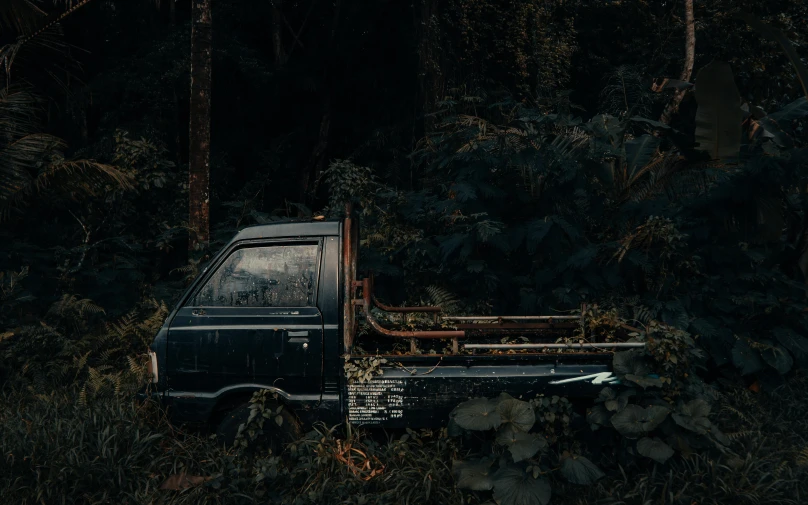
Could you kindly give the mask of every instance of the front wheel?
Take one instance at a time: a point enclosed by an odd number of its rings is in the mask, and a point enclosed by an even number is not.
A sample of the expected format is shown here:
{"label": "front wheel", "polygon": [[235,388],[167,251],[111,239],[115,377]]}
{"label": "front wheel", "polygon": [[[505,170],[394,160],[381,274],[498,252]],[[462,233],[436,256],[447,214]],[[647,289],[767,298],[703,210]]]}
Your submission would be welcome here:
{"label": "front wheel", "polygon": [[[299,439],[302,435],[300,425],[294,413],[284,405],[273,402],[266,402],[264,406],[264,412],[270,411],[270,415],[263,420],[263,425],[260,429],[263,433],[256,436],[256,440],[250,440],[248,434],[244,434],[249,447],[255,447],[268,446],[274,454],[279,452],[283,445]],[[242,424],[246,424],[251,416],[250,403],[244,403],[226,413],[218,425],[216,432],[218,439],[228,447],[232,447],[235,443],[239,428]],[[258,425],[253,425],[254,429],[259,430]]]}

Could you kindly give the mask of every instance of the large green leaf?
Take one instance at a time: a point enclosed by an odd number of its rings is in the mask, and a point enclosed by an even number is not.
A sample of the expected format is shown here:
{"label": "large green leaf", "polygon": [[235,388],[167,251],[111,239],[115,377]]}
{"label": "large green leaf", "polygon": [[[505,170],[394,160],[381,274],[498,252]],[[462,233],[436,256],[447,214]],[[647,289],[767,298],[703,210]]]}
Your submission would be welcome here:
{"label": "large green leaf", "polygon": [[793,365],[793,359],[788,351],[784,347],[773,345],[761,351],[761,355],[765,362],[775,369],[779,374],[784,375],[790,371]]}
{"label": "large green leaf", "polygon": [[613,372],[619,376],[630,375],[644,376],[651,373],[651,367],[643,350],[633,349],[632,350],[617,352],[613,355]]}
{"label": "large green leaf", "polygon": [[694,417],[708,417],[710,413],[711,409],[710,405],[704,399],[697,398],[679,406],[679,412],[682,414]]}
{"label": "large green leaf", "polygon": [[629,176],[634,176],[635,172],[649,163],[660,143],[660,139],[651,135],[646,134],[631,140],[625,142],[626,160],[626,164]]}
{"label": "large green leaf", "polygon": [[535,412],[529,403],[521,400],[511,398],[500,401],[497,406],[497,410],[500,415],[502,423],[510,426],[515,431],[528,432],[533,426],[535,422]]}
{"label": "large green leaf", "polygon": [[670,413],[669,409],[659,406],[650,406],[645,408],[635,405],[629,405],[610,419],[613,426],[619,433],[628,438],[638,438],[651,431],[664,421],[665,417]]}
{"label": "large green leaf", "polygon": [[644,389],[651,387],[663,387],[664,383],[659,377],[652,377],[635,375],[631,374],[624,375],[624,379],[640,386]]}
{"label": "large green leaf", "polygon": [[740,369],[742,375],[748,375],[760,371],[763,367],[763,363],[757,350],[753,349],[748,342],[742,339],[738,339],[735,344],[731,352],[733,363],[736,367]]}
{"label": "large green leaf", "polygon": [[498,444],[507,447],[513,458],[514,462],[518,462],[532,457],[540,451],[548,448],[548,442],[539,435],[515,431],[511,430],[513,429],[502,427],[506,429],[501,428],[496,440]]}
{"label": "large green leaf", "polygon": [[701,399],[696,399],[678,406],[678,411],[671,416],[676,424],[688,430],[701,435],[707,434],[710,429],[712,424],[708,418],[710,411],[710,407],[708,403]]}
{"label": "large green leaf", "polygon": [[587,411],[586,419],[593,431],[598,429],[601,426],[607,425],[611,421],[612,414],[605,406],[604,404],[597,404]]}
{"label": "large green leaf", "polygon": [[670,130],[671,128],[668,124],[662,123],[658,121],[652,120],[638,116],[635,116],[631,118],[632,121],[644,123],[657,128],[665,130]]}
{"label": "large green leaf", "polygon": [[808,97],[803,96],[790,103],[778,111],[767,115],[761,119],[769,118],[778,123],[780,123],[808,116]]}
{"label": "large green leaf", "polygon": [[752,27],[768,39],[778,42],[794,67],[800,82],[802,86],[804,95],[808,98],[808,70],[802,62],[802,60],[789,40],[781,31],[762,21],[749,13],[744,12],[738,16],[747,22]]}
{"label": "large green leaf", "polygon": [[491,468],[493,461],[489,459],[480,459],[482,460],[462,461],[454,460],[452,464],[452,471],[457,481],[457,487],[461,489],[466,489],[476,491],[482,491],[491,490],[494,485],[491,473]]}
{"label": "large green leaf", "polygon": [[772,332],[780,343],[794,354],[797,361],[804,362],[808,362],[808,339],[801,336],[789,328],[777,327],[772,330]]}
{"label": "large green leaf", "polygon": [[447,433],[449,437],[455,437],[459,436],[463,434],[463,430],[456,422],[452,416],[449,421],[447,427]]}
{"label": "large green leaf", "polygon": [[630,395],[623,392],[618,396],[613,389],[606,387],[600,393],[596,403],[602,403],[606,410],[612,412],[618,412],[627,406],[629,397]]}
{"label": "large green leaf", "polygon": [[517,467],[508,466],[497,471],[493,477],[494,490],[493,497],[499,505],[549,505],[552,491],[550,483],[544,478],[534,478],[523,470]]}
{"label": "large green leaf", "polygon": [[646,437],[641,439],[637,442],[637,449],[638,453],[654,460],[660,463],[664,463],[674,454],[674,450],[668,445],[658,438],[650,438]]}
{"label": "large green leaf", "polygon": [[531,254],[535,253],[538,247],[553,226],[553,221],[546,221],[543,219],[535,219],[527,224],[526,233],[526,244],[528,252]]}
{"label": "large green leaf", "polygon": [[498,428],[502,422],[501,417],[497,409],[497,402],[484,398],[477,398],[465,402],[457,406],[453,412],[453,418],[458,425],[463,429],[479,431]]}
{"label": "large green leaf", "polygon": [[560,472],[569,481],[574,484],[589,485],[594,483],[605,475],[597,466],[588,459],[582,456],[573,456],[566,454],[562,458]]}
{"label": "large green leaf", "polygon": [[735,83],[730,65],[724,62],[713,61],[699,71],[695,84],[695,96],[697,103],[695,139],[699,149],[707,152],[711,159],[734,159],[738,157],[741,143],[743,113],[741,109],[741,98],[737,87]]}

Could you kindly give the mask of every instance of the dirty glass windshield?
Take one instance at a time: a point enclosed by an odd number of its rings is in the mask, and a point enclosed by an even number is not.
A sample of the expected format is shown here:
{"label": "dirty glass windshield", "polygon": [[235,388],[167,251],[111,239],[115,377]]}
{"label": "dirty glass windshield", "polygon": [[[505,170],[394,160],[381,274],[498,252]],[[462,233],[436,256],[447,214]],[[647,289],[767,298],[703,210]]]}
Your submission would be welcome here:
{"label": "dirty glass windshield", "polygon": [[317,252],[319,246],[315,244],[301,244],[238,249],[233,252],[212,276],[194,298],[193,304],[197,306],[268,307],[298,307],[313,306],[315,302]]}

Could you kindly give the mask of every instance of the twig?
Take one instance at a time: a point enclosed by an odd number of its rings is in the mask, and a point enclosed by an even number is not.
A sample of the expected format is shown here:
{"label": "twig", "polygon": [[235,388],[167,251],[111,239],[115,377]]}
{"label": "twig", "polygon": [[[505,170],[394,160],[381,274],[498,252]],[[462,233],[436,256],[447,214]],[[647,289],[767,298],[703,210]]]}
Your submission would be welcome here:
{"label": "twig", "polygon": [[[309,16],[311,13],[316,2],[316,0],[312,0],[312,2],[304,18],[300,28],[295,36],[295,40],[299,42],[299,38],[303,30],[307,23]],[[291,48],[285,57],[285,61],[288,61],[292,54],[296,46],[293,44]],[[301,47],[303,47],[301,43]]]}
{"label": "twig", "polygon": [[88,246],[91,235],[91,233],[82,221],[71,211],[69,211],[72,216],[76,219],[82,228],[85,233],[85,237],[81,257],[75,267],[67,270],[67,273],[75,273],[79,271],[86,257],[87,251],[89,250],[89,246]]}
{"label": "twig", "polygon": [[443,357],[441,356],[438,362],[438,363],[434,366],[428,371],[420,375],[426,375],[431,373],[432,372],[441,364]]}

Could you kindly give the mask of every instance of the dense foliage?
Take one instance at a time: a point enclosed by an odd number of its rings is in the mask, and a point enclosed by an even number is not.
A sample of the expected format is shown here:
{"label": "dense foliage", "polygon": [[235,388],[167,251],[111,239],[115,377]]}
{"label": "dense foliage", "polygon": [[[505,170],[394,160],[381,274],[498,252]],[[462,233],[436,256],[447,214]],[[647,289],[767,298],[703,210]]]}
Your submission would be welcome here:
{"label": "dense foliage", "polygon": [[[274,500],[285,503],[547,503],[799,503],[808,491],[804,367],[808,358],[806,283],[808,272],[808,97],[804,47],[808,24],[808,4],[792,0],[695,2],[696,50],[693,82],[677,82],[684,55],[684,2],[463,0],[406,2],[326,2],[215,0],[212,102],[211,203],[212,239],[209,249],[188,255],[189,2],[9,0],[0,5],[0,57],[4,68],[0,102],[0,493],[9,503],[226,503]],[[239,450],[223,450],[204,434],[169,425],[155,405],[131,402],[132,393],[143,384],[143,353],[181,288],[197,274],[209,254],[243,226],[318,213],[337,215],[349,199],[362,210],[362,269],[376,272],[380,295],[391,303],[437,303],[456,313],[555,313],[588,304],[587,330],[608,339],[629,326],[641,329],[648,351],[615,354],[614,369],[629,390],[604,389],[593,405],[573,405],[561,397],[475,399],[457,407],[446,429],[387,436],[322,425],[278,453],[255,449],[253,421],[280,422],[258,395]],[[670,125],[657,120],[675,89],[686,92]],[[380,363],[369,356],[366,365],[345,370],[349,377],[367,381]]]}

